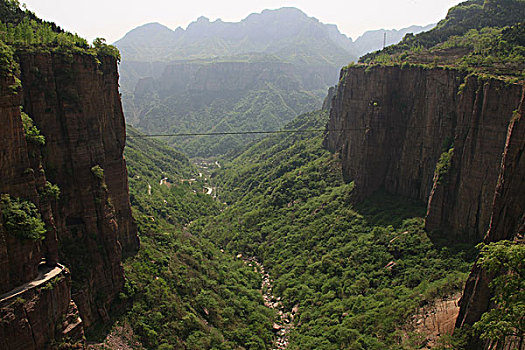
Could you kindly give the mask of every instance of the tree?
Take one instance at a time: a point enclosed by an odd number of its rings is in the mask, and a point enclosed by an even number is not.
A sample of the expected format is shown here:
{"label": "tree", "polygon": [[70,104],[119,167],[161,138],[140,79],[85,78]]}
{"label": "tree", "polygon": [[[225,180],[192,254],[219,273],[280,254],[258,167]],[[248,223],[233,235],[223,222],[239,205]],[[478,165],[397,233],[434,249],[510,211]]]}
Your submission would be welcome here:
{"label": "tree", "polygon": [[480,333],[480,338],[499,342],[510,336],[519,338],[521,349],[523,344],[525,331],[525,245],[519,243],[507,241],[501,241],[487,245],[482,243],[478,246],[481,250],[477,265],[496,275],[489,287],[493,290],[494,296],[491,301],[495,303],[496,307],[482,315],[481,319],[474,324],[474,329]]}

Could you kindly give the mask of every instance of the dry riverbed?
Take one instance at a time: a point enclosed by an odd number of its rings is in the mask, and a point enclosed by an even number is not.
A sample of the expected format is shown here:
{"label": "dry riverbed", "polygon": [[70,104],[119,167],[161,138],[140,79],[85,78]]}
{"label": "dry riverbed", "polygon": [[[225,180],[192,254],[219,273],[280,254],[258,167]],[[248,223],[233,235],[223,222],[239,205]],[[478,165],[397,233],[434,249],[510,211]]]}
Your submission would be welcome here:
{"label": "dry riverbed", "polygon": [[[289,342],[289,334],[294,326],[294,318],[297,316],[298,308],[297,304],[290,312],[285,310],[280,297],[276,297],[273,293],[273,287],[272,283],[273,281],[263,265],[255,257],[243,258],[245,263],[254,268],[254,271],[258,272],[261,276],[261,292],[263,296],[265,306],[271,309],[276,310],[278,314],[278,318],[273,325],[273,330],[276,335],[272,350],[278,350],[287,349]],[[241,253],[236,257],[242,258]]]}

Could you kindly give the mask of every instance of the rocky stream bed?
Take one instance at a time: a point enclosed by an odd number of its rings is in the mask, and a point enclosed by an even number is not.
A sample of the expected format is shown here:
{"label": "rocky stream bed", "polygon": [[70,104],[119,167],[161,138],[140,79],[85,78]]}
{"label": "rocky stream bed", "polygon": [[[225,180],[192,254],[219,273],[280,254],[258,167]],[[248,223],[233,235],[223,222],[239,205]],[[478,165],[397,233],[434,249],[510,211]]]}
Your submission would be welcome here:
{"label": "rocky stream bed", "polygon": [[[294,326],[294,319],[298,312],[298,305],[294,306],[291,311],[286,311],[280,297],[276,297],[273,293],[273,281],[263,265],[254,257],[244,258],[245,263],[254,268],[254,271],[258,272],[261,276],[261,292],[263,296],[265,306],[271,309],[276,310],[278,314],[278,318],[273,325],[273,330],[276,335],[272,350],[278,350],[287,349],[289,342],[289,334]],[[238,254],[238,258],[242,258],[242,255]]]}

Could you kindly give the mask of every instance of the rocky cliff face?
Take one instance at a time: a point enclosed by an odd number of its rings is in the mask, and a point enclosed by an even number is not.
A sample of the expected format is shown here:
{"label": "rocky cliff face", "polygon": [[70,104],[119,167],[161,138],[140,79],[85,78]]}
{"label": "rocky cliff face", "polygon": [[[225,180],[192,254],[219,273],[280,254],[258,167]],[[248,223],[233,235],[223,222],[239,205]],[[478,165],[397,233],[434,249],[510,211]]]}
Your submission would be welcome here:
{"label": "rocky cliff face", "polygon": [[[12,92],[11,87],[15,82],[14,77],[5,75],[0,83],[0,107],[2,122],[0,130],[0,179],[0,193],[9,193],[14,196],[26,198],[34,203],[38,202],[38,195],[34,170],[26,171],[30,166],[28,150],[20,114],[20,97]],[[13,288],[34,278],[38,273],[38,264],[43,256],[41,241],[20,240],[8,235],[0,222],[0,260],[2,268],[0,272],[0,293],[5,293]]]}
{"label": "rocky cliff face", "polygon": [[[525,129],[523,120],[524,96],[524,85],[469,76],[453,70],[391,67],[352,67],[342,71],[337,93],[333,101],[327,133],[324,143],[331,151],[340,152],[345,178],[355,182],[356,201],[364,198],[380,188],[389,192],[427,203],[426,229],[430,231],[437,231],[461,241],[480,241],[484,236],[487,243],[505,239],[522,239],[525,228],[525,158],[523,154],[525,147]],[[468,280],[460,305],[460,313],[456,323],[457,327],[476,322],[489,307],[490,294],[489,285],[491,278],[484,270],[474,267]]]}
{"label": "rocky cliff face", "polygon": [[364,198],[381,187],[389,192],[428,203],[427,229],[453,233],[460,240],[481,240],[488,227],[492,211],[492,200],[500,168],[506,133],[513,112],[519,104],[521,93],[521,86],[494,80],[484,80],[452,70],[391,67],[352,67],[343,71],[336,98],[333,102],[328,129],[333,130],[326,135],[325,146],[341,155],[344,174],[347,179],[355,182],[357,199]]}
{"label": "rocky cliff face", "polygon": [[33,288],[25,290],[19,294],[0,300],[0,317],[2,321],[0,325],[0,349],[13,350],[21,349],[34,350],[45,349],[57,344],[69,344],[77,342],[81,342],[84,334],[83,323],[78,312],[76,305],[71,299],[71,279],[68,271],[63,269],[63,272],[54,278]]}
{"label": "rocky cliff face", "polygon": [[[500,240],[523,241],[525,230],[525,178],[525,119],[525,88],[524,88],[520,107],[511,120],[508,130],[502,160],[501,167],[494,198],[490,226],[484,241],[486,243],[495,242]],[[489,286],[492,277],[481,268],[474,266],[467,281],[464,293],[460,301],[460,313],[456,322],[456,328],[467,324],[471,325],[479,319],[484,311],[490,307],[491,292]],[[480,347],[486,344],[472,344]]]}
{"label": "rocky cliff face", "polygon": [[[0,192],[35,203],[47,229],[45,241],[15,238],[0,224],[0,262],[4,263],[0,277],[0,292],[4,296],[24,283],[40,278],[39,264],[42,259],[52,268],[59,261],[71,270],[71,280],[68,272],[53,285],[41,289],[29,288],[27,298],[22,295],[15,306],[11,299],[0,302],[3,314],[0,332],[8,334],[15,324],[26,324],[34,336],[31,340],[21,333],[17,343],[3,344],[6,349],[17,348],[17,344],[33,344],[33,348],[42,348],[52,340],[60,338],[60,332],[67,329],[80,336],[78,314],[86,327],[107,319],[109,307],[123,285],[124,277],[121,262],[122,253],[132,252],[138,249],[136,226],[132,218],[128,194],[127,173],[123,153],[125,141],[125,127],[118,89],[117,61],[106,56],[98,63],[92,56],[40,53],[19,55],[22,89],[15,95],[9,86],[15,79],[7,74],[2,79],[0,102],[2,125],[0,132]],[[21,107],[31,117],[45,139],[45,146],[32,145],[26,141],[21,120]],[[57,200],[43,196],[47,182],[58,185],[61,194]],[[70,323],[58,324],[68,319],[67,314],[72,314]],[[40,310],[29,315],[31,309]],[[41,311],[47,307],[51,312]]]}

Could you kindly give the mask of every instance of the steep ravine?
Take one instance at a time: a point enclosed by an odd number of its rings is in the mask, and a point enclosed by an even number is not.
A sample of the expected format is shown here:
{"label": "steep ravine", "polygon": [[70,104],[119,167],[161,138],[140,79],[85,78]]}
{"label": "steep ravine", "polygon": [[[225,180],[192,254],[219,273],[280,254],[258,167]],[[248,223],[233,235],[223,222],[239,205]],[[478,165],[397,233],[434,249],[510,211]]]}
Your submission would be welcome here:
{"label": "steep ravine", "polygon": [[[25,53],[19,55],[22,86],[16,94],[11,87],[15,79],[7,73],[2,78],[0,101],[2,127],[0,131],[0,174],[2,178],[0,192],[35,203],[48,229],[44,241],[15,238],[0,226],[0,260],[3,264],[0,293],[5,293],[37,277],[42,258],[49,267],[59,262],[66,266],[65,272],[42,287],[32,288],[15,300],[1,301],[0,349],[43,349],[68,337],[73,341],[81,341],[84,329],[109,319],[108,310],[125,281],[120,258],[123,252],[132,252],[138,249],[138,239],[129,201],[126,165],[122,154],[125,142],[125,127],[118,87],[117,61],[111,57],[100,57],[98,63],[93,56],[78,54],[70,55],[54,53]],[[20,114],[22,108],[30,116],[45,138],[45,145],[38,146],[25,141]],[[44,196],[46,181],[58,185],[60,192],[58,200]]]}
{"label": "steep ravine", "polygon": [[[470,75],[452,69],[412,67],[358,66],[343,69],[337,93],[332,102],[332,109],[324,143],[332,152],[340,152],[345,179],[355,182],[355,200],[359,201],[379,189],[427,203],[426,229],[436,237],[466,242],[484,241],[492,242],[504,239],[519,239],[524,230],[525,197],[524,188],[525,169],[522,155],[525,148],[525,131],[523,124],[524,87],[522,83],[509,83],[501,80]],[[489,307],[490,292],[488,285],[492,277],[476,267],[472,271],[460,303],[461,311],[455,326],[472,325]]]}

